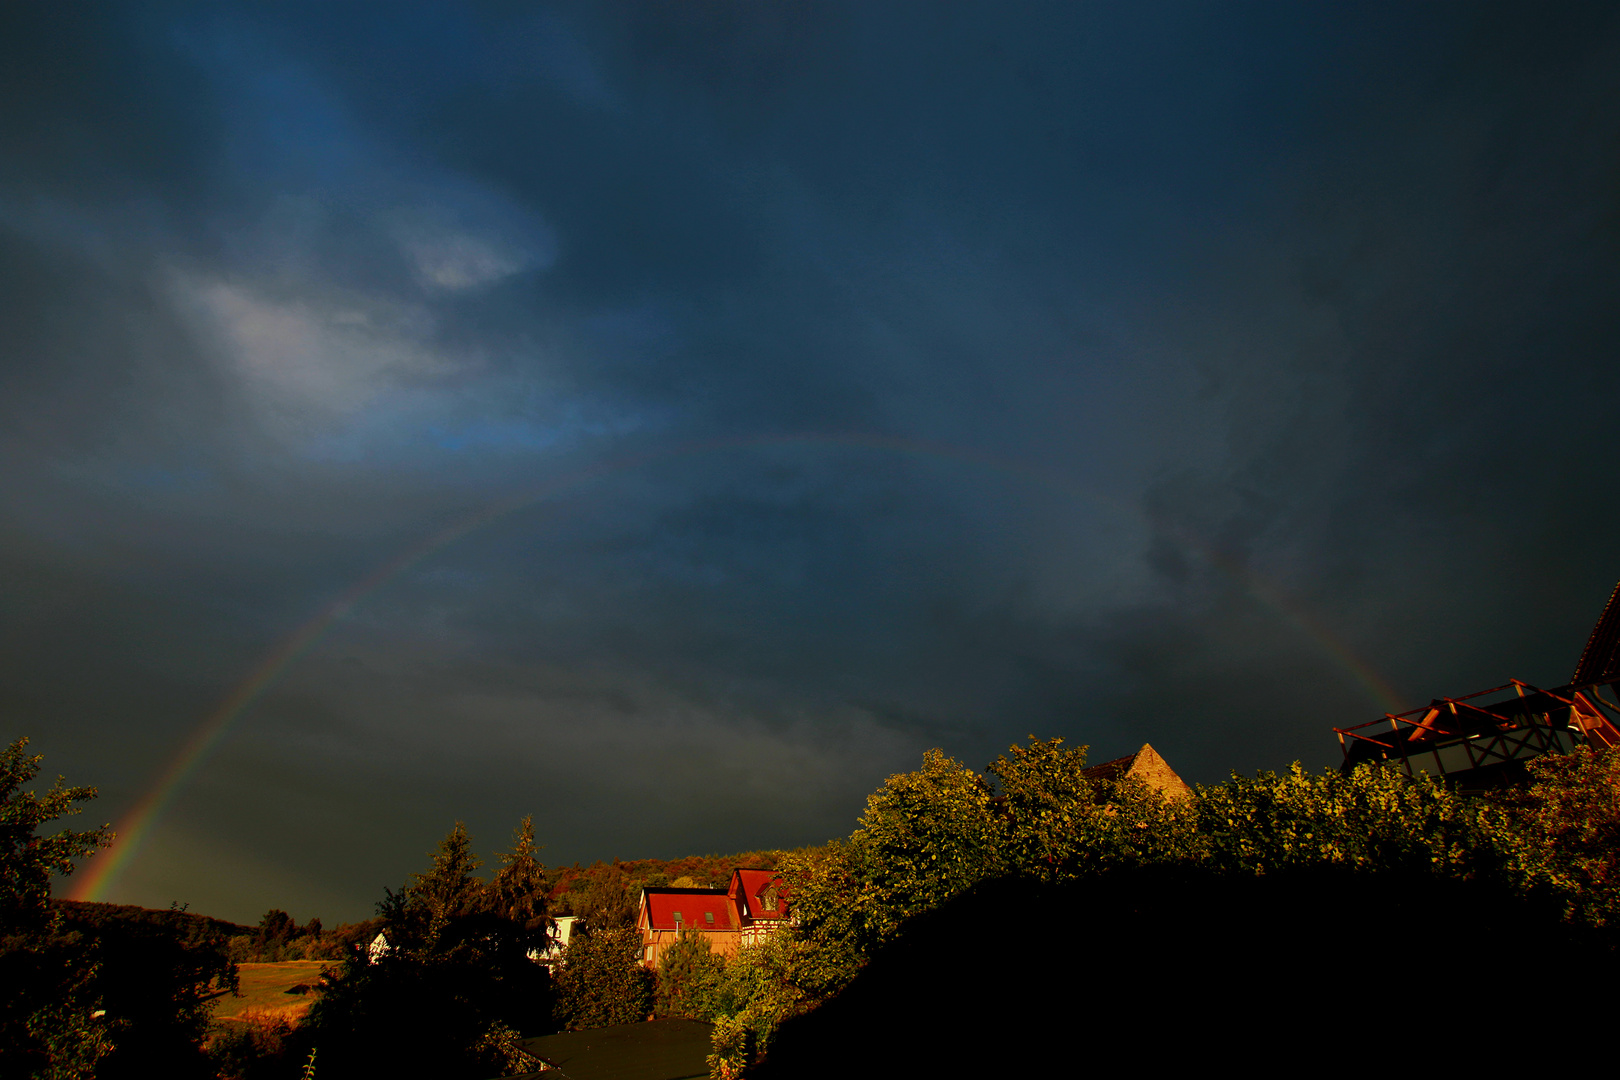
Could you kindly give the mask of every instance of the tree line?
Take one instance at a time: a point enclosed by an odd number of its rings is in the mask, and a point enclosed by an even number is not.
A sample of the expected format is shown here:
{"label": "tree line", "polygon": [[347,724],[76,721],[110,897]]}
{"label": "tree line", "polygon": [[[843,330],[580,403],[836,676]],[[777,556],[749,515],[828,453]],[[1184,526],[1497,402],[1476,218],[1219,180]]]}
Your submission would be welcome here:
{"label": "tree line", "polygon": [[[161,1060],[169,1073],[230,1077],[351,1076],[391,1072],[473,1077],[517,1074],[537,1067],[522,1037],[674,1015],[714,1023],[713,1075],[785,1076],[838,1040],[807,1035],[815,1026],[896,1015],[895,998],[934,1002],[940,986],[954,987],[954,1008],[1004,1008],[1031,974],[1064,971],[1075,946],[1040,932],[996,946],[1028,963],[976,982],[999,986],[997,1000],[970,998],[975,982],[960,963],[916,983],[991,907],[1084,911],[1095,921],[1161,934],[1179,950],[1204,949],[1190,925],[1246,953],[1200,953],[1215,967],[1319,933],[1301,912],[1331,909],[1349,918],[1355,903],[1397,909],[1401,933],[1445,919],[1516,940],[1537,934],[1570,956],[1610,958],[1620,910],[1620,753],[1579,752],[1532,762],[1528,784],[1484,797],[1465,797],[1429,778],[1411,780],[1387,770],[1258,773],[1170,800],[1133,777],[1104,782],[1084,776],[1086,750],[1032,737],[976,772],[935,749],[873,793],[850,836],[816,848],[747,856],[754,865],[773,864],[786,883],[793,921],[763,942],[723,958],[693,932],[664,952],[657,972],[643,970],[633,899],[643,885],[720,885],[738,859],[545,868],[530,819],[523,820],[488,878],[460,823],[440,843],[428,867],[379,900],[376,917],[338,946],[317,1001],[299,1026],[242,1031],[203,1050],[207,994],[228,992],[235,977],[227,935],[199,928],[164,960],[178,973],[168,1007],[187,1022],[171,1025]],[[0,974],[7,998],[1,1053],[45,1076],[107,1076],[155,1051],[138,1036],[139,1020],[99,977],[115,960],[107,941],[72,930],[48,901],[48,878],[107,840],[105,829],[35,837],[35,826],[74,811],[94,790],[57,785],[43,798],[19,790],[38,768],[17,743],[0,759],[6,931]],[[334,937],[272,911],[251,936],[259,947]],[[580,914],[584,923],[555,964],[540,963],[556,915]],[[389,951],[373,957],[366,948],[373,928],[387,937]],[[934,1005],[905,1022],[928,1025]]]}

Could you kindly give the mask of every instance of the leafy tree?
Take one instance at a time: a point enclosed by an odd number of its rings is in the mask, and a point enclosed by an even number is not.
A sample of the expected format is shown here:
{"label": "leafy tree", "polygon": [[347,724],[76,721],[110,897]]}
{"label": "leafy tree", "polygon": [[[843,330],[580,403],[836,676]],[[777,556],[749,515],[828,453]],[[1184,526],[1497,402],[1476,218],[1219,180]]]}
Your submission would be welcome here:
{"label": "leafy tree", "polygon": [[[718,1060],[727,1062],[734,1075],[739,1061],[767,1051],[783,1021],[816,1008],[850,983],[860,971],[860,963],[845,943],[827,934],[806,935],[801,925],[783,929],[757,944],[743,948],[725,964],[716,1002],[727,1012],[716,1013],[713,1041]],[[711,1071],[719,1067],[711,1060]]]}
{"label": "leafy tree", "polygon": [[190,914],[178,903],[167,910],[154,910],[128,905],[55,900],[52,907],[57,926],[46,947],[88,973],[86,982],[104,1013],[111,1049],[96,1069],[98,1077],[139,1076],[160,1064],[166,1073],[177,1076],[209,1074],[203,1047],[215,998],[237,988],[237,973],[229,933],[243,928],[216,919]]}
{"label": "leafy tree", "polygon": [[[795,922],[759,947],[743,950],[726,965],[721,997],[734,1011],[717,1023],[712,1069],[732,1070],[775,1043],[781,1025],[807,1013],[835,1013],[884,1026],[884,991],[850,995],[885,956],[956,956],[940,943],[960,933],[960,918],[994,897],[1047,896],[1066,911],[1094,907],[1106,925],[1138,925],[1165,960],[1145,960],[1148,983],[1177,956],[1208,950],[1210,971],[1239,962],[1258,972],[1264,964],[1246,953],[1248,941],[1292,947],[1326,910],[1344,925],[1383,911],[1394,925],[1416,924],[1441,911],[1459,940],[1519,939],[1519,927],[1536,926],[1546,949],[1496,960],[1546,980],[1565,958],[1589,957],[1598,939],[1579,926],[1620,927],[1620,751],[1542,758],[1530,766],[1533,784],[1486,799],[1466,798],[1436,781],[1369,767],[1312,774],[1298,765],[1199,789],[1193,798],[1168,798],[1135,779],[1098,782],[1085,777],[1085,750],[1031,738],[987,766],[989,783],[935,749],[915,772],[893,776],[874,795],[850,839],[786,855],[777,867],[789,887]],[[912,980],[913,962],[885,962],[929,1016],[954,1015],[937,995],[954,993],[950,978]],[[1555,896],[1567,921],[1563,929],[1529,893]],[[1195,896],[1196,933],[1184,933],[1182,908]],[[986,986],[1027,985],[1034,969],[1015,979],[997,977]],[[1126,948],[1118,961],[1145,962]],[[923,924],[934,940],[914,938]],[[1095,980],[1078,980],[1082,997]]]}
{"label": "leafy tree", "polygon": [[112,842],[113,835],[108,824],[89,830],[63,830],[48,836],[35,835],[39,826],[83,811],[74,804],[96,798],[97,789],[87,786],[66,787],[65,777],[59,776],[44,796],[21,788],[37,776],[42,755],[26,756],[27,738],[20,738],[0,754],[0,925],[7,933],[28,929],[41,929],[49,924],[50,877],[54,874],[69,875],[75,870],[75,861]]}
{"label": "leafy tree", "polygon": [[96,1067],[97,1080],[141,1080],[158,1072],[170,1077],[212,1078],[214,1071],[204,1051],[214,1000],[220,993],[237,990],[237,968],[230,960],[227,939],[203,921],[187,919],[176,911],[156,920],[120,920],[104,924],[96,934],[96,956],[99,968],[95,979],[111,1028],[114,1050]]}
{"label": "leafy tree", "polygon": [[263,916],[259,925],[257,936],[258,943],[285,942],[297,932],[296,923],[287,912],[277,909],[272,909]]}
{"label": "leafy tree", "polygon": [[1465,877],[1483,868],[1472,810],[1465,798],[1431,778],[1410,779],[1392,770],[1361,766],[1346,776],[1336,771],[1310,774],[1296,762],[1286,774],[1263,772],[1252,778],[1234,775],[1225,785],[1200,789],[1196,806],[1204,856],[1217,869],[1265,875],[1286,868],[1339,865],[1365,871],[1413,870]]}
{"label": "leafy tree", "polygon": [[560,910],[583,919],[587,924],[598,927],[629,927],[635,925],[640,887],[636,878],[617,865],[592,867],[573,878],[561,899]]}
{"label": "leafy tree", "polygon": [[653,1002],[653,975],[641,965],[643,946],[639,932],[633,927],[588,926],[575,933],[564,952],[557,973],[557,1020],[570,1031],[643,1020],[649,1015]]}
{"label": "leafy tree", "polygon": [[277,909],[271,909],[262,918],[252,941],[254,960],[261,962],[277,962],[286,958],[284,954],[290,939],[297,934],[297,924],[287,912]]}
{"label": "leafy tree", "polygon": [[[734,1069],[740,1045],[764,1052],[782,1022],[831,998],[855,977],[870,957],[891,941],[905,922],[988,879],[1008,872],[1004,815],[998,815],[993,792],[982,778],[938,750],[928,750],[919,770],[892,776],[869,798],[858,828],[849,839],[784,855],[777,867],[788,887],[795,923],[756,947],[743,950],[727,965],[721,999],[736,1011],[716,1028],[716,1061]],[[742,1043],[737,1032],[739,1023],[749,1034]]]}
{"label": "leafy tree", "polygon": [[23,788],[38,775],[41,756],[26,755],[27,738],[21,738],[0,753],[0,1073],[53,1078],[89,1077],[111,1046],[108,1020],[96,1015],[101,1006],[96,979],[98,964],[93,950],[81,940],[61,936],[59,917],[50,907],[50,876],[72,874],[77,860],[112,841],[109,825],[89,830],[62,830],[47,836],[36,835],[39,826],[82,811],[76,804],[96,797],[95,787],[69,787],[60,775],[44,795]]}
{"label": "leafy tree", "polygon": [[1060,738],[1042,742],[1031,736],[1028,746],[1013,746],[986,769],[996,779],[1002,854],[1006,871],[1052,883],[1095,874],[1113,868],[1189,858],[1195,853],[1195,810],[1186,800],[1168,799],[1135,777],[1107,783],[1085,778],[1086,747],[1065,749]]}
{"label": "leafy tree", "polygon": [[[1132,1047],[1161,1071],[1206,1069],[1212,1050],[1236,1058],[1302,1062],[1345,1055],[1345,1029],[1374,1031],[1377,1049],[1415,1060],[1433,1052],[1436,1010],[1423,1011],[1430,999],[1474,1003],[1487,1015],[1497,1001],[1541,988],[1580,987],[1590,1010],[1604,1008],[1612,994],[1599,976],[1609,958],[1586,951],[1584,969],[1572,973],[1564,960],[1574,936],[1498,891],[1424,871],[1364,873],[1341,864],[1253,874],[1160,863],[1124,867],[1053,886],[1026,876],[993,879],[914,919],[834,999],[784,1022],[749,1075],[761,1080],[846,1075],[941,1078],[975,1070],[1014,1078],[1077,1074],[1076,1018],[1081,1016],[1099,1045]],[[1080,932],[1077,945],[1013,936],[980,948],[964,948],[964,930],[1011,912],[1055,913]],[[1489,1038],[1457,1046],[1451,1058],[1470,1064],[1500,1063],[1509,1054],[1546,1055],[1545,1041]],[[736,1031],[716,1027],[713,1048],[738,1056]],[[1481,957],[1479,977],[1458,979],[1473,957]],[[1414,1010],[1400,992],[1408,986],[1419,1003]]]}
{"label": "leafy tree", "polygon": [[716,1080],[737,1080],[754,1059],[756,1052],[756,1034],[744,1016],[721,1016],[716,1022],[711,1037],[712,1052],[706,1057],[706,1064],[710,1071],[710,1076]]}
{"label": "leafy tree", "polygon": [[869,799],[858,830],[852,835],[849,865],[859,879],[859,891],[851,899],[862,920],[863,948],[888,940],[907,917],[932,908],[1004,868],[990,789],[983,779],[938,749],[926,751],[921,770],[892,776]]}
{"label": "leafy tree", "polygon": [[1528,765],[1533,780],[1527,787],[1510,789],[1485,802],[1479,821],[1509,878],[1523,891],[1547,893],[1556,898],[1567,919],[1597,927],[1620,926],[1620,749],[1597,750],[1581,749],[1569,755],[1541,757]]}
{"label": "leafy tree", "polygon": [[657,978],[656,1011],[658,1015],[710,1021],[733,1011],[724,993],[727,964],[724,957],[713,952],[707,936],[695,931],[682,931],[677,938],[660,956]]}
{"label": "leafy tree", "polygon": [[209,1041],[208,1056],[219,1080],[290,1080],[295,1073],[286,1051],[288,1041],[294,1030],[294,1024],[284,1017],[268,1016],[252,1020],[233,1022],[215,1033]]}
{"label": "leafy tree", "polygon": [[113,1048],[111,1024],[101,1012],[102,1000],[96,978],[100,971],[92,947],[82,939],[50,934],[27,934],[0,937],[0,1075],[37,1077],[43,1080],[78,1080],[96,1075],[97,1066]]}
{"label": "leafy tree", "polygon": [[338,973],[323,978],[323,991],[304,1021],[285,1042],[285,1058],[295,1061],[305,1060],[311,1050],[317,1051],[320,1076],[436,1076],[471,1079],[526,1070],[534,1062],[522,1053],[517,1032],[489,1009],[488,980],[466,966],[437,963],[396,950],[371,963],[361,947],[352,950]]}
{"label": "leafy tree", "polygon": [[[869,848],[851,841],[833,841],[826,845],[789,853],[778,867],[789,892],[794,923],[788,930],[794,941],[804,944],[802,964],[793,964],[792,981],[811,997],[834,993],[861,967],[864,947],[872,939],[867,927],[867,905],[861,901],[868,880],[879,872],[873,867]],[[781,931],[770,940],[782,940]]]}

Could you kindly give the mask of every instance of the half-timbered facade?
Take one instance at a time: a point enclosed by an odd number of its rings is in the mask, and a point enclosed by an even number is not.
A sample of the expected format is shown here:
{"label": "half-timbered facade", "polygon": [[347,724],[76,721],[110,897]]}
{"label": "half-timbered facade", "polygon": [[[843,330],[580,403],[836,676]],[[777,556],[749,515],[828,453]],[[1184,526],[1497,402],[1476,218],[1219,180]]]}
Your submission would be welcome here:
{"label": "half-timbered facade", "polygon": [[1469,793],[1527,781],[1526,763],[1545,754],[1567,754],[1582,746],[1597,750],[1620,746],[1620,703],[1608,696],[1620,682],[1620,589],[1617,585],[1591,634],[1568,683],[1546,690],[1514,678],[1499,686],[1458,697],[1439,698],[1421,706],[1352,727],[1334,729],[1343,748],[1345,773],[1363,764],[1392,768],[1411,776],[1427,773]]}
{"label": "half-timbered facade", "polygon": [[778,874],[772,870],[740,868],[734,870],[726,893],[737,913],[740,944],[746,946],[758,943],[788,921],[786,891]]}

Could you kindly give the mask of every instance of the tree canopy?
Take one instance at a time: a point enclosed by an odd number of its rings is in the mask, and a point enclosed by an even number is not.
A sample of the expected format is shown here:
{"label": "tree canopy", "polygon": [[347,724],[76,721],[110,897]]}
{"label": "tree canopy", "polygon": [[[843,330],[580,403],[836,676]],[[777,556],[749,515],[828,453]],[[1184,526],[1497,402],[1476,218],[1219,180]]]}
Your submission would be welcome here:
{"label": "tree canopy", "polygon": [[[1333,903],[1348,914],[1364,899],[1371,919],[1396,896],[1412,911],[1447,911],[1464,933],[1493,934],[1515,924],[1535,925],[1561,948],[1597,948],[1591,933],[1620,924],[1620,751],[1586,751],[1532,762],[1529,786],[1468,798],[1438,781],[1366,766],[1313,773],[1299,765],[1198,788],[1191,797],[1168,797],[1132,777],[1104,780],[1085,776],[1086,748],[1032,738],[1000,755],[981,776],[937,750],[928,751],[917,770],[892,776],[871,796],[855,830],[847,839],[786,855],[779,867],[791,890],[795,924],[726,965],[724,993],[736,1011],[717,1028],[716,1058],[736,1064],[742,1029],[765,1051],[783,1021],[833,998],[923,919],[953,903],[966,912],[997,881],[1019,889],[1058,889],[1064,897],[1105,896],[1140,923],[1133,897],[1143,889],[1206,894],[1217,908],[1288,911],[1297,903]],[[1541,899],[1555,898],[1565,920],[1561,930]],[[1254,940],[1283,941],[1270,932]]]}
{"label": "tree canopy", "polygon": [[373,959],[362,941],[352,945],[340,971],[325,980],[325,989],[289,1046],[317,1049],[324,1068],[339,1076],[350,1070],[474,1077],[497,1074],[534,1064],[518,1046],[518,1033],[548,1029],[552,1012],[548,968],[531,958],[546,947],[548,926],[544,867],[538,860],[531,819],[523,819],[493,881],[478,876],[481,864],[465,826],[458,821],[431,854],[428,869],[412,875],[400,890],[387,890],[377,909],[391,951]]}
{"label": "tree canopy", "polygon": [[40,827],[82,811],[78,804],[96,797],[95,787],[69,786],[61,775],[44,794],[24,788],[39,775],[42,756],[26,754],[28,740],[21,737],[0,753],[0,1073],[63,1078],[89,1076],[112,1047],[111,1022],[101,1013],[102,1000],[97,978],[100,963],[92,948],[60,935],[60,915],[50,907],[50,882],[52,874],[69,875],[76,869],[76,861],[112,841],[110,824],[87,830],[64,829],[43,836]]}
{"label": "tree canopy", "polygon": [[51,875],[72,875],[78,860],[111,843],[113,836],[110,823],[88,830],[63,829],[48,835],[37,835],[39,827],[62,818],[79,814],[84,809],[76,804],[94,799],[98,789],[88,786],[68,786],[65,777],[59,775],[43,795],[22,788],[38,776],[43,755],[26,755],[27,738],[20,738],[0,753],[0,923],[9,931],[26,926],[39,927],[48,919]]}

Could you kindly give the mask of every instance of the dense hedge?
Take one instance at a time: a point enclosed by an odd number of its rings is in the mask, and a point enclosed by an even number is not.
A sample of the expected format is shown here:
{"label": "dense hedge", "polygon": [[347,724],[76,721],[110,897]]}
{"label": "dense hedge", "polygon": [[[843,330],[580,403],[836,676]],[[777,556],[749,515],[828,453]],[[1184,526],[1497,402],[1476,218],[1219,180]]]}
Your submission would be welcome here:
{"label": "dense hedge", "polygon": [[[849,839],[785,856],[779,868],[792,889],[795,925],[725,966],[718,996],[732,1006],[717,1029],[715,1069],[729,1073],[766,1054],[784,1022],[811,1012],[852,984],[908,930],[962,897],[1000,881],[1059,891],[1067,903],[1101,890],[1127,908],[1137,900],[1172,918],[1151,890],[1178,889],[1229,912],[1239,896],[1271,909],[1295,899],[1422,897],[1437,908],[1412,920],[1454,924],[1448,932],[1499,932],[1522,942],[1529,921],[1584,956],[1612,950],[1620,905],[1620,753],[1583,751],[1534,762],[1529,786],[1470,799],[1429,778],[1409,779],[1388,770],[1264,773],[1198,789],[1193,797],[1169,800],[1135,779],[1104,783],[1084,777],[1085,750],[1033,739],[1000,757],[981,776],[936,750],[926,753],[920,770],[891,777],[870,799]],[[1028,944],[1014,934],[990,947],[1072,957],[1089,947],[1039,936]],[[1237,918],[1222,938],[1266,954],[1284,939]],[[960,911],[959,938],[983,934],[983,914]],[[1337,940],[1328,920],[1295,929],[1323,943]],[[1038,980],[1008,990],[1022,1001],[1040,993]],[[1089,927],[1066,917],[1080,940]]]}

